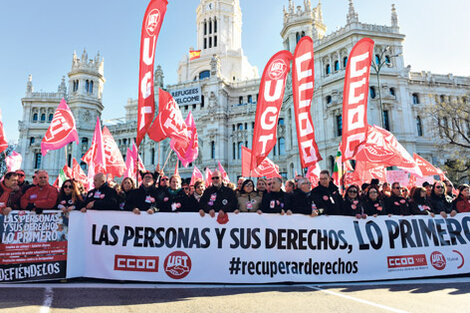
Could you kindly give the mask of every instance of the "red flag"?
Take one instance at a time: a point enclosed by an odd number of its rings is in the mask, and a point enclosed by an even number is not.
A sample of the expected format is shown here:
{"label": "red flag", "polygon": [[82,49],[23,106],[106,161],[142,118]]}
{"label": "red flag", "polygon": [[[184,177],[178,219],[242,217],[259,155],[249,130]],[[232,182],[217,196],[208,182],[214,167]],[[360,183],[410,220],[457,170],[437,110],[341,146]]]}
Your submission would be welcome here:
{"label": "red flag", "polygon": [[199,169],[195,166],[194,167],[190,183],[189,185],[194,185],[196,181],[197,180],[199,179],[204,181],[204,179],[203,175]]}
{"label": "red flag", "polygon": [[140,156],[138,152],[138,148],[134,142],[131,150],[133,154],[134,159],[134,163],[136,158],[137,160],[138,170],[141,171],[146,172],[146,169]]}
{"label": "red flag", "polygon": [[163,140],[169,136],[174,142],[174,146],[178,149],[186,149],[190,140],[188,133],[187,126],[182,117],[182,115],[178,105],[173,98],[170,93],[167,92],[160,89],[159,94],[159,113],[155,120],[148,130],[148,134],[151,139],[158,142]]}
{"label": "red flag", "polygon": [[284,95],[286,79],[290,69],[290,62],[293,58],[292,54],[288,51],[284,50],[277,53],[270,59],[265,68],[261,80],[259,91],[259,99],[257,107],[253,139],[253,146],[250,167],[252,170],[258,167],[267,156],[276,144],[277,140],[276,136],[278,119]]}
{"label": "red flag", "polygon": [[189,50],[189,59],[190,61],[200,58],[201,52],[201,50]]}
{"label": "red flag", "polygon": [[310,112],[314,88],[314,66],[313,43],[311,37],[305,36],[299,41],[295,50],[292,72],[293,98],[296,122],[297,135],[299,152],[302,168],[310,167],[322,159],[315,139],[314,127]]}
{"label": "red flag", "polygon": [[414,152],[413,157],[414,161],[416,162],[421,171],[423,175],[423,176],[427,176],[438,175],[440,174],[439,170],[436,168],[429,162],[417,154],[415,153]]}
{"label": "red flag", "polygon": [[56,150],[61,148],[74,141],[78,144],[78,134],[76,128],[75,121],[72,112],[66,103],[65,99],[62,99],[53,116],[53,118],[47,131],[41,142],[41,152],[43,156],[46,155],[49,150]]}
{"label": "red flag", "polygon": [[2,119],[2,114],[0,109],[0,153],[4,151],[8,148],[8,144],[6,140],[6,138],[4,134],[3,124]]}
{"label": "red flag", "polygon": [[109,130],[105,125],[103,128],[103,135],[104,149],[106,164],[106,174],[110,174],[115,177],[117,176],[120,177],[123,175],[126,169],[126,165],[120,151]]}
{"label": "red flag", "polygon": [[207,189],[212,183],[212,171],[207,167],[205,170],[205,183]]}
{"label": "red flag", "polygon": [[341,150],[344,161],[352,159],[356,153],[360,144],[364,143],[366,139],[368,126],[367,117],[367,102],[369,90],[369,82],[370,66],[372,61],[373,53],[374,41],[369,38],[363,38],[354,46],[349,56],[347,64],[344,86],[342,124],[342,141]]}
{"label": "red flag", "polygon": [[316,187],[318,185],[321,169],[319,165],[319,163],[315,163],[315,164],[308,167],[308,172],[307,170],[306,178],[311,182],[312,186],[312,187]]}
{"label": "red flag", "polygon": [[218,168],[221,174],[221,178],[223,182],[227,184],[230,183],[230,180],[228,175],[223,167],[220,162],[219,160],[218,162]]}
{"label": "red flag", "polygon": [[279,173],[279,167],[272,161],[268,158],[265,158],[261,164],[255,169],[250,171],[251,150],[247,148],[242,146],[242,176],[247,177],[265,177],[269,178],[276,177],[281,177]]}
{"label": "red flag", "polygon": [[83,183],[86,188],[87,186],[87,177],[86,175],[75,158],[73,159],[72,172],[72,178]]}
{"label": "red flag", "polygon": [[154,87],[154,66],[156,47],[158,37],[164,17],[166,12],[167,0],[151,0],[146,10],[142,25],[140,55],[139,78],[138,107],[138,125],[136,142],[138,147],[139,146],[153,120],[155,112]]}
{"label": "red flag", "polygon": [[[368,130],[367,140],[365,144],[361,146],[356,156],[356,160],[362,170],[366,170],[378,167],[398,166],[405,169],[409,172],[417,173],[420,176],[422,176],[421,171],[411,156],[401,144],[396,139],[391,133],[377,126],[370,126]],[[355,170],[359,170],[357,166]]]}
{"label": "red flag", "polygon": [[63,170],[64,173],[68,179],[73,179],[73,171],[68,165],[64,165]]}
{"label": "red flag", "polygon": [[88,164],[89,170],[93,167],[93,172],[96,173],[100,172],[105,173],[106,171],[106,164],[104,148],[103,139],[99,117],[97,117],[97,120],[92,141],[91,145],[89,149],[81,159]]}
{"label": "red flag", "polygon": [[186,167],[197,158],[198,154],[198,138],[196,126],[191,110],[185,120],[185,123],[187,127],[189,142],[186,148],[181,145],[177,145],[178,141],[173,139],[170,142],[170,146],[176,154],[178,158],[181,162],[184,167]]}

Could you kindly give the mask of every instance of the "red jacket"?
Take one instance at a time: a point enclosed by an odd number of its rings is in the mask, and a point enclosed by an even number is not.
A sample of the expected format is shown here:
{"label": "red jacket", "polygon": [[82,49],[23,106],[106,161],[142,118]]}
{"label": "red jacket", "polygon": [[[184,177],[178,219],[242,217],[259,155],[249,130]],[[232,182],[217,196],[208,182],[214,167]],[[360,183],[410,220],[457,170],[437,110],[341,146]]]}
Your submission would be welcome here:
{"label": "red jacket", "polygon": [[458,212],[461,213],[466,212],[470,212],[470,200],[468,199],[460,198],[456,199],[455,206]]}
{"label": "red jacket", "polygon": [[41,209],[53,209],[55,208],[58,196],[58,192],[56,188],[50,185],[43,186],[45,187],[36,186],[29,188],[21,198],[21,208],[25,210],[29,203],[33,203],[36,208]]}

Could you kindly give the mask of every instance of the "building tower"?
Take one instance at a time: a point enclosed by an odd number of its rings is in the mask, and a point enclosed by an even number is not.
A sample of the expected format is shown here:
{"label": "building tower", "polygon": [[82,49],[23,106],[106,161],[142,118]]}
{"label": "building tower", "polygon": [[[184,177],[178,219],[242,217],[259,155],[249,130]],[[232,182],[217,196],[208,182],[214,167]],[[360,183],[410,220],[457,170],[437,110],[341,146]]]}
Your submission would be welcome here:
{"label": "building tower", "polygon": [[251,79],[258,78],[258,69],[250,64],[244,55],[241,42],[242,26],[242,15],[239,0],[201,0],[196,12],[197,38],[197,50],[201,50],[201,58],[190,61],[188,55],[184,56],[180,62],[178,70],[178,79],[180,83],[186,81],[191,81],[210,77],[210,62],[213,56],[217,55],[221,62],[220,77],[229,82],[236,82]]}
{"label": "building tower", "polygon": [[68,74],[69,82],[68,104],[74,114],[80,141],[78,149],[73,145],[69,152],[68,161],[71,161],[72,156],[79,160],[88,149],[91,143],[96,122],[97,117],[100,117],[103,109],[102,99],[103,89],[105,81],[104,75],[104,60],[98,52],[94,59],[89,59],[85,49],[79,59],[74,51],[71,70]]}

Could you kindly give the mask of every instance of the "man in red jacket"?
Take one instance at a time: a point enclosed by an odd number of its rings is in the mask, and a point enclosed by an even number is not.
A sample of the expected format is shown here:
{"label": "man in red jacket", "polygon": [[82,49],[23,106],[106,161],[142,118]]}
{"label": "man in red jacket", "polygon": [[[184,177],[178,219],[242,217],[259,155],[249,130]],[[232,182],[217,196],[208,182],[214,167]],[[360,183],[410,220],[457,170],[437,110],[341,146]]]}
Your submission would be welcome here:
{"label": "man in red jacket", "polygon": [[13,172],[7,172],[3,180],[0,184],[0,211],[2,215],[7,215],[13,210],[18,210],[20,203],[20,199],[22,195],[21,189],[18,185],[18,177],[17,173]]}
{"label": "man in red jacket", "polygon": [[58,196],[58,192],[56,188],[55,188],[49,184],[49,177],[47,171],[43,170],[39,170],[36,175],[38,182],[36,186],[29,188],[21,198],[21,208],[27,210],[34,211],[39,214],[44,210],[49,210],[55,208]]}

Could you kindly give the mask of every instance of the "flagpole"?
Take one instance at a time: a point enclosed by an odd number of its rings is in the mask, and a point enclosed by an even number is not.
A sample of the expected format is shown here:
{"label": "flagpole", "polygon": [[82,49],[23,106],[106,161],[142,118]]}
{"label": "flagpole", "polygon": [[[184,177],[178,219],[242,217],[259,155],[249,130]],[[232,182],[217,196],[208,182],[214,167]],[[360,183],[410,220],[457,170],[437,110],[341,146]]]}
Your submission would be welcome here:
{"label": "flagpole", "polygon": [[169,152],[165,161],[163,165],[162,170],[163,171],[166,165],[173,150],[171,149],[170,148],[170,152]]}
{"label": "flagpole", "polygon": [[67,154],[68,144],[64,146],[65,150],[64,148],[65,156],[65,165],[69,166],[68,165]]}
{"label": "flagpole", "polygon": [[159,166],[160,156],[160,142],[158,142],[157,157],[157,166]]}
{"label": "flagpole", "polygon": [[139,152],[138,154],[139,149],[137,145],[136,146],[136,158],[135,162],[136,174],[136,186],[138,186],[139,169],[138,164],[139,156]]}

